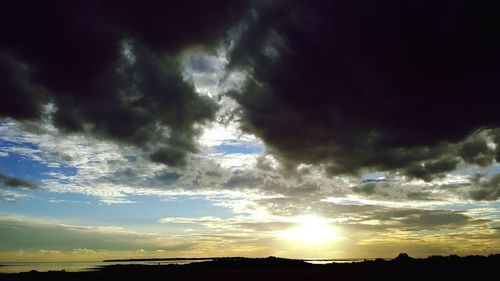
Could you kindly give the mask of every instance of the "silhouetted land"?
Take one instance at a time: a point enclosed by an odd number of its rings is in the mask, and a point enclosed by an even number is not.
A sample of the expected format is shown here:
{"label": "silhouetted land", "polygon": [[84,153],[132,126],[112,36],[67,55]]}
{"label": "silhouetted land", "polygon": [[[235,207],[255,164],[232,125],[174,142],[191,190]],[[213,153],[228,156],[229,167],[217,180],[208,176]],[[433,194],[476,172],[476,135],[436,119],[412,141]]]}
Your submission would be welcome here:
{"label": "silhouetted land", "polygon": [[92,272],[81,272],[73,273],[60,271],[46,272],[31,272],[15,274],[0,274],[0,280],[136,280],[140,281],[153,280],[163,280],[167,281],[188,280],[203,281],[207,280],[228,281],[250,280],[255,281],[274,280],[299,280],[303,281],[318,280],[344,281],[363,280],[496,280],[500,264],[500,254],[485,256],[469,256],[465,257],[451,256],[446,257],[434,256],[424,259],[415,259],[408,257],[405,253],[392,260],[377,259],[379,260],[350,263],[335,263],[322,265],[310,264],[300,260],[283,259],[274,257],[253,259],[245,258],[218,258],[208,262],[202,262],[183,265],[111,265]]}

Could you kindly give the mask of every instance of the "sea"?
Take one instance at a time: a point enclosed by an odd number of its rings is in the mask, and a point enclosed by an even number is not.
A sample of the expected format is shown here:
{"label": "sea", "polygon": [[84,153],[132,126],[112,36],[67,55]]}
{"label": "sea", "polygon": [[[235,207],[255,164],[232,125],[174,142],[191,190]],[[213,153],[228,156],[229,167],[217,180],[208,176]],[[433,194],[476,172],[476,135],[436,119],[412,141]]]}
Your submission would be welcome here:
{"label": "sea", "polygon": [[[187,259],[185,260],[172,260],[150,261],[122,261],[104,262],[100,261],[96,262],[0,262],[0,273],[11,273],[28,272],[34,270],[41,272],[54,271],[79,272],[99,270],[101,268],[105,266],[121,264],[150,265],[186,264],[207,261],[211,261],[211,259],[201,260],[200,259],[192,260]],[[326,264],[334,262],[338,263],[355,262],[362,261],[363,259],[336,260],[332,259],[308,259],[303,261],[313,264]]]}

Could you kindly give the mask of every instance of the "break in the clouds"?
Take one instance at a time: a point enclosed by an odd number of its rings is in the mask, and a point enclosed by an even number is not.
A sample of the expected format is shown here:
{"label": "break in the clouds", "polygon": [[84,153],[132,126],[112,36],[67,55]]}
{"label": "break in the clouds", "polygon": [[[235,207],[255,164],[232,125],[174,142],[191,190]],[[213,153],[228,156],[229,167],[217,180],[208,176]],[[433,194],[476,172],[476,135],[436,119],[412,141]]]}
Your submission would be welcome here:
{"label": "break in the clouds", "polygon": [[[411,177],[427,180],[454,170],[462,163],[486,166],[498,159],[497,132],[500,122],[497,112],[500,62],[499,41],[496,35],[500,22],[494,11],[498,10],[498,4],[492,3],[429,1],[410,2],[404,1],[357,1],[272,1],[259,4],[258,15],[248,18],[231,58],[231,64],[237,69],[245,69],[250,73],[244,92],[232,94],[242,107],[241,117],[243,129],[260,137],[283,161],[292,166],[302,163],[322,165],[329,174],[358,174],[364,171],[397,171]],[[483,138],[463,143],[467,136],[483,131]]]}

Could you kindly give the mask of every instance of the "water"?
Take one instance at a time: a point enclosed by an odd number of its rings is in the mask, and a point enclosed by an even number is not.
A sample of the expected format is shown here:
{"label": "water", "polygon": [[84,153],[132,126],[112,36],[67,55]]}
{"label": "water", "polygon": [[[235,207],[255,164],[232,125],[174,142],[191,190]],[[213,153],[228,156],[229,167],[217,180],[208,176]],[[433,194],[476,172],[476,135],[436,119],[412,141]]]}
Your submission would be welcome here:
{"label": "water", "polygon": [[[110,262],[0,262],[0,273],[12,273],[27,272],[34,270],[41,272],[45,272],[53,270],[58,271],[64,270],[68,272],[79,272],[96,270],[104,266],[119,264],[155,265],[180,264],[187,264],[195,262],[211,261],[211,259],[206,259],[202,260],[172,260],[150,261],[132,261]],[[346,260],[332,259],[309,259],[304,261],[313,264],[328,264],[333,262],[338,263],[345,263],[363,261],[363,259],[350,259]]]}
{"label": "water", "polygon": [[304,260],[305,262],[313,264],[324,264],[339,263],[343,263],[360,262],[366,260],[364,259],[307,259],[309,260]]}
{"label": "water", "polygon": [[34,270],[41,272],[46,272],[52,270],[59,271],[64,270],[68,272],[77,272],[97,270],[101,267],[110,265],[121,264],[155,265],[162,264],[160,265],[175,264],[186,264],[195,262],[210,261],[209,259],[205,260],[173,260],[151,261],[134,261],[112,262],[0,262],[0,273],[12,273],[27,272]]}

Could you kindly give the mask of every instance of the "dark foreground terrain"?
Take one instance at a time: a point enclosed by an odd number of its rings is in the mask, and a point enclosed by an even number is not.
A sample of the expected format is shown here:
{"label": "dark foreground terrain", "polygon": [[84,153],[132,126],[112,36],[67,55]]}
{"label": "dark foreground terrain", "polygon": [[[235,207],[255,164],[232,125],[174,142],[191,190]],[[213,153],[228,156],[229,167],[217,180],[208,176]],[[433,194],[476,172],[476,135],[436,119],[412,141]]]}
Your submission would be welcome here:
{"label": "dark foreground terrain", "polygon": [[67,281],[78,280],[135,280],[139,281],[154,280],[163,280],[167,281],[188,280],[202,281],[209,280],[219,281],[230,280],[250,280],[254,281],[275,280],[299,280],[303,281],[316,280],[337,280],[341,281],[358,280],[496,280],[500,271],[500,254],[485,257],[481,256],[471,256],[465,257],[451,256],[447,257],[435,256],[424,259],[415,259],[408,257],[405,253],[392,260],[380,260],[351,263],[336,263],[320,265],[311,264],[298,260],[290,260],[271,257],[259,259],[237,258],[223,258],[212,261],[181,265],[111,265],[92,272],[66,272],[62,271],[42,272],[30,272],[14,274],[0,274],[0,280],[63,280]]}

